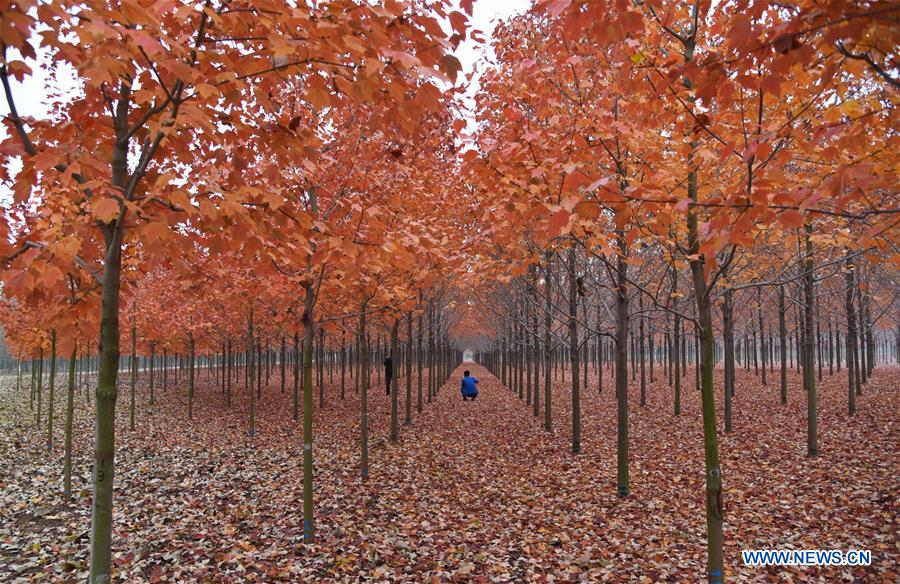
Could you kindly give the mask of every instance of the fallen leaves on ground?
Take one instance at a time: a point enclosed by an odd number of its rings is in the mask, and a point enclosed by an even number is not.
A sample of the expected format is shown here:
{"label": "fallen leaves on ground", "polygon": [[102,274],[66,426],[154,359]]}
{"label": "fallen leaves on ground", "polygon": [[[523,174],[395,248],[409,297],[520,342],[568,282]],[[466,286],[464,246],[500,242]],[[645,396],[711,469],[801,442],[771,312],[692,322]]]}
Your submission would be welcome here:
{"label": "fallen leaves on ground", "polygon": [[[698,395],[688,374],[681,417],[672,415],[672,390],[660,379],[648,386],[648,405],[639,407],[636,382],[630,388],[631,496],[616,497],[616,405],[607,374],[602,394],[593,369],[582,395],[582,455],[570,454],[570,393],[564,377],[553,381],[554,433],[544,432],[542,419],[482,367],[470,367],[482,380],[478,400],[463,403],[457,390],[461,368],[413,421],[395,446],[389,440],[390,401],[377,386],[370,392],[370,480],[359,480],[358,398],[349,382],[345,401],[338,400],[337,378],[327,386],[325,408],[315,412],[315,491],[317,542],[303,546],[301,426],[290,418],[291,393],[280,394],[276,375],[258,403],[256,438],[247,438],[245,397],[238,387],[230,410],[214,379],[202,371],[192,421],[188,421],[185,389],[156,390],[157,404],[151,407],[142,380],[136,431],[128,431],[127,387],[119,387],[113,548],[116,582],[378,581],[383,582],[695,582],[703,577],[706,557],[702,441]],[[793,372],[788,406],[779,405],[777,383],[763,387],[751,372],[739,370],[733,433],[719,432],[725,493],[727,576],[741,582],[894,582],[899,559],[898,527],[897,389],[900,368],[879,368],[864,390],[857,416],[847,419],[844,375],[825,376],[820,387],[820,458],[805,457],[806,399]],[[83,581],[86,576],[89,542],[92,406],[83,390],[77,396],[73,503],[62,500],[62,416],[53,454],[46,453],[45,420],[36,427],[26,391],[15,392],[7,381],[0,393],[0,575],[3,581]],[[744,567],[739,559],[741,549],[871,549],[873,566],[861,568]],[[401,379],[401,424],[406,383]]]}

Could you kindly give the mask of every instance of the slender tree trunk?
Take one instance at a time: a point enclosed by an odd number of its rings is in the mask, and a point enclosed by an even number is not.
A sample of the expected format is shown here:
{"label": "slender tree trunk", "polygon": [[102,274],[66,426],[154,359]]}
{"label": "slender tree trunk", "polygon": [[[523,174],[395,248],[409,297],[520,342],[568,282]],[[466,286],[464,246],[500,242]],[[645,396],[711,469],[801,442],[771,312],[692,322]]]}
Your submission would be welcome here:
{"label": "slender tree trunk", "polygon": [[261,390],[263,386],[262,379],[263,373],[265,369],[265,365],[263,357],[262,345],[261,340],[257,340],[256,345],[254,349],[255,353],[256,391],[256,396],[257,400],[261,399]]}
{"label": "slender tree trunk", "polygon": [[[677,314],[674,318],[674,332],[673,353],[674,361],[673,365],[674,373],[674,416],[680,416],[681,412],[681,368],[680,364],[681,354],[680,348],[681,320]],[[673,265],[672,275],[672,289],[673,299],[677,289],[677,273]]]}
{"label": "slender tree trunk", "polygon": [[819,453],[817,439],[817,403],[816,384],[814,366],[813,309],[814,293],[813,286],[814,279],[813,250],[811,238],[812,232],[812,224],[807,222],[805,239],[806,249],[806,255],[804,280],[805,302],[805,361],[803,370],[807,387],[808,457],[817,457]]}
{"label": "slender tree trunk", "polygon": [[851,345],[852,349],[851,353],[848,356],[848,360],[852,360],[852,367],[855,379],[856,395],[861,395],[861,377],[862,379],[860,368],[859,333],[857,329],[857,323],[854,323],[854,337]]}
{"label": "slender tree trunk", "polygon": [[784,284],[779,285],[779,302],[778,306],[779,314],[779,331],[781,371],[780,380],[780,400],[783,405],[787,405],[787,357],[786,338],[787,334],[786,327],[786,316]]}
{"label": "slender tree trunk", "polygon": [[634,333],[634,329],[629,329],[630,345],[631,376],[632,381],[636,380],[636,371],[637,373],[636,358],[637,353],[636,346],[636,342]]}
{"label": "slender tree trunk", "polygon": [[534,376],[533,383],[534,387],[533,404],[533,415],[538,418],[541,412],[540,387],[540,363],[541,359],[540,350],[540,324],[538,307],[540,298],[536,293],[533,314],[533,327],[534,335],[532,345],[532,358],[534,362]]}
{"label": "slender tree trunk", "polygon": [[640,380],[640,405],[642,408],[646,403],[645,389],[646,391],[645,370],[645,318],[643,315],[643,295],[639,293],[639,308],[641,315],[639,323],[639,336]]}
{"label": "slender tree trunk", "polygon": [[300,378],[301,362],[305,357],[305,352],[301,348],[299,340],[299,332],[295,332],[294,337],[294,343],[293,382],[293,405],[292,416],[294,421],[299,421],[299,394]]}
{"label": "slender tree trunk", "polygon": [[[424,352],[423,342],[424,338],[423,316],[423,312],[420,310],[418,317],[417,358],[416,356],[418,377],[417,382],[417,413],[422,415],[423,409],[423,394]],[[420,297],[420,305],[421,303],[421,295]]]}
{"label": "slender tree trunk", "polygon": [[30,364],[30,409],[34,409],[36,377],[37,367],[35,362],[36,360],[32,357]]}
{"label": "slender tree trunk", "polygon": [[[595,344],[595,371],[598,377],[598,394],[602,394],[603,376],[603,357],[602,352],[603,344],[602,337],[598,332]],[[596,310],[596,330],[600,331],[602,327],[602,318],[601,303],[602,299],[598,299]]]}
{"label": "slender tree trunk", "polygon": [[429,303],[428,330],[428,392],[427,401],[431,404],[436,388],[436,365],[435,352],[434,307],[433,303]]}
{"label": "slender tree trunk", "polygon": [[827,350],[828,352],[829,376],[832,376],[834,372],[834,329],[831,316],[829,313],[828,323],[827,340],[828,346]]}
{"label": "slender tree trunk", "polygon": [[[105,256],[101,287],[100,360],[97,379],[96,401],[95,448],[91,521],[91,548],[89,580],[91,584],[107,584],[111,579],[111,546],[115,437],[115,407],[117,396],[117,379],[119,360],[119,319],[122,224],[104,226]],[[124,185],[124,174],[127,151],[122,147],[116,147],[114,173],[123,173],[121,182],[116,181],[120,186]]]}
{"label": "slender tree trunk", "polygon": [[48,452],[52,452],[53,440],[54,404],[54,397],[57,359],[56,358],[56,332],[54,328],[51,332],[50,370],[49,375],[48,416],[48,424],[47,447]]}
{"label": "slender tree trunk", "polygon": [[531,364],[531,333],[529,329],[530,319],[530,303],[526,297],[523,313],[524,323],[522,328],[523,332],[523,341],[524,345],[523,358],[525,365],[526,399],[526,406],[531,406],[532,400],[532,387]]}
{"label": "slender tree trunk", "polygon": [[195,389],[195,344],[192,332],[189,332],[189,388],[188,411],[188,418],[192,420],[193,401]]}
{"label": "slender tree trunk", "polygon": [[[722,307],[724,343],[724,405],[725,431],[730,433],[733,429],[733,392],[732,387],[735,382],[736,371],[735,364],[734,339],[733,298],[733,292],[730,288],[724,291],[724,301]],[[702,355],[702,330],[701,332],[701,357]],[[701,374],[701,393],[703,388]]]}
{"label": "slender tree trunk", "polygon": [[151,341],[150,346],[149,374],[150,405],[153,406],[155,402],[154,393],[154,377],[155,355],[155,343]]}
{"label": "slender tree trunk", "polygon": [[568,270],[569,288],[568,292],[569,310],[568,328],[569,336],[569,354],[571,366],[572,400],[572,452],[576,455],[581,453],[581,411],[580,400],[578,335],[577,322],[577,298],[576,253],[574,246],[569,249],[568,260]]}
{"label": "slender tree trunk", "polygon": [[232,381],[233,365],[232,342],[229,335],[226,342],[225,364],[222,366],[227,367],[226,376],[226,405],[230,410],[232,399]]}
{"label": "slender tree trunk", "polygon": [[761,381],[763,386],[767,386],[766,367],[766,359],[767,355],[766,351],[765,332],[762,310],[762,288],[757,286],[757,304],[758,320],[760,333],[761,363],[762,367],[761,376]]}
{"label": "slender tree trunk", "polygon": [[[713,373],[713,326],[708,292],[703,274],[704,270],[702,261],[692,260],[691,265],[697,302],[701,339],[701,389],[706,477],[706,489],[708,576],[708,582],[724,582],[723,530],[722,477],[719,462],[719,455],[715,416],[715,399]],[[696,215],[692,214],[694,219],[692,230],[696,235]],[[694,176],[691,182],[696,190],[696,175],[692,172]]]}
{"label": "slender tree trunk", "polygon": [[364,301],[361,306],[359,330],[361,353],[361,397],[360,408],[361,430],[361,477],[364,482],[368,477],[368,405],[367,401],[368,393],[368,348],[366,340],[366,317],[367,303]]}
{"label": "slender tree trunk", "polygon": [[870,305],[871,299],[868,286],[863,295],[863,304],[862,308],[863,312],[864,327],[863,331],[866,339],[867,361],[867,372],[869,377],[873,375],[876,357],[874,336]]}
{"label": "slender tree trunk", "polygon": [[313,311],[315,302],[313,284],[305,284],[304,308],[301,320],[304,332],[303,349],[304,353],[303,360],[303,513],[304,543],[309,544],[315,542],[315,529],[313,499],[313,478],[314,474],[313,459],[313,388],[312,369],[314,334],[314,316]]}
{"label": "slender tree trunk", "polygon": [[247,344],[246,358],[247,362],[245,370],[246,374],[247,386],[249,394],[249,427],[248,434],[252,439],[255,435],[255,394],[253,385],[254,381],[254,353],[255,349],[253,325],[253,305],[251,301],[249,308]]}
{"label": "slender tree trunk", "polygon": [[397,443],[399,435],[398,404],[398,385],[397,376],[394,370],[393,361],[398,357],[398,335],[400,318],[395,316],[391,330],[391,340],[390,357],[392,360],[392,374],[390,383],[391,397],[391,416],[390,439],[392,443]]}
{"label": "slender tree trunk", "polygon": [[582,308],[585,320],[584,337],[581,342],[580,351],[581,355],[580,360],[583,371],[583,383],[581,387],[586,390],[588,386],[588,370],[590,355],[590,333],[586,325],[589,316],[587,303],[582,290]]}
{"label": "slender tree trunk", "polygon": [[[856,334],[855,327],[856,319],[853,296],[856,288],[854,280],[855,272],[855,267],[851,259],[849,251],[845,251],[845,259],[846,268],[844,272],[846,288],[845,297],[845,306],[847,321],[847,335],[846,339],[848,356],[853,355],[853,343],[855,342]],[[855,415],[857,407],[856,403],[855,380],[855,374],[852,360],[848,358],[848,407],[849,415]]]}
{"label": "slender tree trunk", "polygon": [[617,278],[616,285],[616,313],[615,376],[617,407],[617,493],[619,497],[627,497],[629,493],[628,444],[628,406],[627,351],[628,317],[626,241],[623,232],[617,231],[618,253],[616,271]]}
{"label": "slender tree trunk", "polygon": [[856,353],[855,358],[861,378],[861,383],[866,385],[868,377],[867,354],[864,332],[865,326],[863,315],[863,292],[861,278],[861,274],[856,279],[858,288],[856,293],[857,304],[857,328]]}
{"label": "slender tree trunk", "polygon": [[664,370],[666,371],[668,386],[673,387],[673,378],[672,363],[673,359],[672,340],[673,333],[670,331],[669,320],[669,315],[667,312],[666,317],[666,327],[664,337],[664,346],[663,350],[665,358]]}
{"label": "slender tree trunk", "polygon": [[551,388],[552,350],[551,339],[552,316],[552,300],[551,296],[552,288],[552,256],[548,253],[545,257],[546,259],[545,280],[545,310],[544,333],[544,427],[546,432],[552,432],[552,394]]}
{"label": "slender tree trunk", "polygon": [[[697,211],[698,195],[698,180],[696,163],[694,159],[697,144],[692,137],[688,159],[688,196],[693,206],[689,208],[687,220],[688,231],[689,263],[692,277],[701,337],[701,394],[706,475],[707,547],[707,579],[710,584],[721,584],[724,580],[722,479],[719,458],[713,373],[713,346],[714,336],[710,297],[712,290],[708,288],[705,272],[705,259],[699,254],[700,248]],[[690,62],[693,58],[696,27],[685,42],[685,61]],[[696,24],[698,7],[693,5],[693,19]],[[686,88],[691,89],[691,81],[685,80]]]}
{"label": "slender tree trunk", "polygon": [[354,379],[354,390],[356,394],[359,394],[360,383],[361,379],[361,339],[357,333],[357,338],[356,340],[357,344],[355,354],[355,367],[356,373]]}
{"label": "slender tree trunk", "polygon": [[137,362],[136,347],[136,328],[133,321],[131,329],[131,344],[130,367],[130,402],[129,425],[129,430],[134,431],[135,427],[136,395]]}
{"label": "slender tree trunk", "polygon": [[823,373],[822,371],[823,353],[821,327],[821,314],[819,298],[816,298],[816,343],[818,374],[818,380],[821,381]]}
{"label": "slender tree trunk", "polygon": [[282,334],[281,338],[280,357],[279,361],[280,371],[280,393],[284,394],[286,383],[286,340],[284,335]]}
{"label": "slender tree trunk", "polygon": [[506,339],[505,330],[501,330],[499,340],[500,346],[499,350],[500,362],[500,370],[501,384],[505,387],[507,387],[506,375],[508,358],[506,351]]}
{"label": "slender tree trunk", "polygon": [[411,424],[412,418],[412,372],[413,350],[413,316],[411,311],[407,315],[407,338],[408,338],[405,363],[406,379],[405,419],[404,424],[407,425]]}
{"label": "slender tree trunk", "polygon": [[759,376],[759,355],[757,343],[757,335],[756,326],[757,325],[753,324],[751,329],[752,339],[751,345],[752,357],[754,369],[754,375]]}
{"label": "slender tree trunk", "polygon": [[319,328],[319,345],[317,369],[318,376],[317,380],[319,392],[319,409],[324,408],[324,365],[325,343],[324,328]]}
{"label": "slender tree trunk", "polygon": [[43,347],[41,347],[39,351],[39,357],[37,375],[37,385],[36,389],[37,403],[37,412],[36,423],[40,424],[41,420],[42,404],[43,365],[44,358]]}
{"label": "slender tree trunk", "polygon": [[72,440],[74,409],[75,379],[75,369],[77,354],[77,344],[73,349],[69,360],[68,367],[67,400],[65,428],[65,446],[64,469],[64,484],[63,489],[64,497],[67,501],[71,501],[72,491],[71,481],[72,461]]}
{"label": "slender tree trunk", "polygon": [[346,363],[347,359],[346,348],[346,329],[342,327],[341,338],[340,360],[341,374],[341,382],[340,399],[345,400],[346,372]]}

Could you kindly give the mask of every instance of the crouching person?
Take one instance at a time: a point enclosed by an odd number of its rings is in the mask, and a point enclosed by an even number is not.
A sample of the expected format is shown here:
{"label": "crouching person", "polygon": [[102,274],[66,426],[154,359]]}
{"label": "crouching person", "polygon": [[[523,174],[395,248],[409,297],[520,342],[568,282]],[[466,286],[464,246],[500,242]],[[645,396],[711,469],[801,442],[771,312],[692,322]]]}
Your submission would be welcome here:
{"label": "crouching person", "polygon": [[479,382],[478,378],[471,376],[469,370],[464,371],[464,376],[461,381],[461,393],[464,401],[466,401],[470,398],[474,401],[478,394],[477,385]]}

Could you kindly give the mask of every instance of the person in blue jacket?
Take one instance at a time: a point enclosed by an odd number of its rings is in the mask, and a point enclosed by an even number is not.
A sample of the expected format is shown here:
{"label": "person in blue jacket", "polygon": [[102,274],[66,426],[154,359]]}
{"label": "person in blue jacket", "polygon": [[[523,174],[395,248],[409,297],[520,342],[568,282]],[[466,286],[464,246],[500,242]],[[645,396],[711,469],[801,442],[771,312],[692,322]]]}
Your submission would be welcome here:
{"label": "person in blue jacket", "polygon": [[470,398],[474,401],[478,394],[477,385],[479,382],[478,378],[471,376],[469,370],[464,371],[464,376],[461,381],[461,393],[464,401]]}

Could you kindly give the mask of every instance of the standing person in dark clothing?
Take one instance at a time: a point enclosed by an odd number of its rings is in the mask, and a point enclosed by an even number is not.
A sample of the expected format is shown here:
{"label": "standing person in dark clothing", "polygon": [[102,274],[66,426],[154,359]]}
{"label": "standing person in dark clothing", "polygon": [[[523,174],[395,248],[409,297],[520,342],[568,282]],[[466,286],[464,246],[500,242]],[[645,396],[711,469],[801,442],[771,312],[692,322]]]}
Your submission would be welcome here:
{"label": "standing person in dark clothing", "polygon": [[392,359],[390,354],[384,359],[384,367],[385,377],[387,389],[387,394],[390,395],[391,389],[391,385],[393,374]]}

